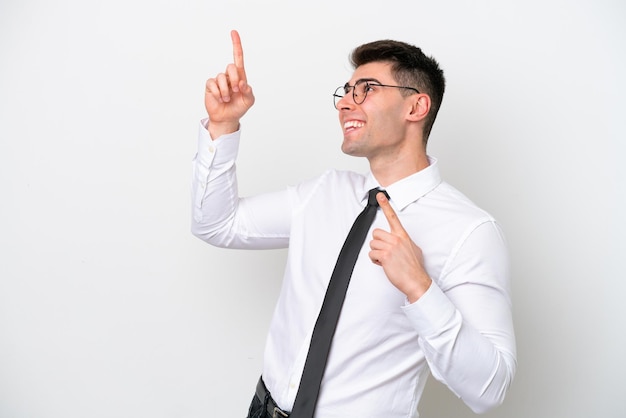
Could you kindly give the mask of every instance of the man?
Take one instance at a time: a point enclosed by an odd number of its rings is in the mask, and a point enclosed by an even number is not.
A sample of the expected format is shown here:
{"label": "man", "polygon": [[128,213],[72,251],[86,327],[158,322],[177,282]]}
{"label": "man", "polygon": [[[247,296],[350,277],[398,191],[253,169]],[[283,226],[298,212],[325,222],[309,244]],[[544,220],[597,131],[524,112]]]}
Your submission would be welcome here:
{"label": "man", "polygon": [[[235,162],[240,136],[240,119],[254,103],[254,93],[247,81],[240,36],[232,31],[234,62],[206,83],[205,102],[208,118],[200,128],[198,152],[194,161],[192,233],[207,242],[220,247],[260,249],[289,247],[283,284],[268,334],[262,376],[250,408],[249,417],[288,416],[297,400],[315,325],[337,257],[352,223],[367,202],[368,190],[378,188],[387,192],[375,195],[380,208],[354,267],[315,402],[315,417],[418,417],[417,408],[429,372],[445,384],[475,412],[484,412],[500,404],[513,378],[516,366],[507,253],[502,232],[494,219],[441,179],[436,160],[426,154],[427,140],[443,96],[445,81],[437,62],[412,45],[395,41],[379,41],[359,46],[351,56],[355,70],[350,80],[335,92],[335,102],[343,132],[342,152],[369,160],[370,172],[365,175],[331,169],[318,177],[278,192],[241,199],[237,196]],[[291,418],[301,418],[295,410]]]}

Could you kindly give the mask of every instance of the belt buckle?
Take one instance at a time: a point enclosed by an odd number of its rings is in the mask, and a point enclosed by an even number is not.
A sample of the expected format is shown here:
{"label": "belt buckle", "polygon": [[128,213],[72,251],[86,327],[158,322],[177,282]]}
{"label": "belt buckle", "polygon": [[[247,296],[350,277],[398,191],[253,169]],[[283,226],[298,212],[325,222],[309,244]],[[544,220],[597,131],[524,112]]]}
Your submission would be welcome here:
{"label": "belt buckle", "polygon": [[274,407],[272,418],[288,418],[289,416],[288,414],[283,411],[279,408],[278,407]]}

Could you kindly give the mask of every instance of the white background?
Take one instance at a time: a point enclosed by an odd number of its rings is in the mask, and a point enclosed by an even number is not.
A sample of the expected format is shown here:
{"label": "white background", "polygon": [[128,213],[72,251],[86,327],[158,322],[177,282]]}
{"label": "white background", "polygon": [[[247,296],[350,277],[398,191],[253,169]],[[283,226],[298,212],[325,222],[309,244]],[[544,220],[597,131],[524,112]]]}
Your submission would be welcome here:
{"label": "white background", "polygon": [[[440,159],[444,177],[501,221],[509,241],[513,266],[514,313],[519,352],[517,377],[504,405],[485,416],[515,418],[626,417],[623,389],[626,370],[625,235],[625,145],[626,6],[620,1],[314,1],[307,4],[285,1],[52,0],[1,0],[0,9],[0,418],[244,417],[260,371],[262,351],[283,268],[285,251],[246,252],[215,249],[190,236],[189,181],[205,80],[223,69],[232,58],[229,29],[241,31],[249,79],[258,102],[245,117],[239,173],[241,194],[261,193],[314,176],[329,167],[365,170],[365,163],[340,154],[341,136],[330,94],[350,77],[347,55],[357,44],[387,37],[414,43],[439,60],[448,78],[448,90],[430,141],[429,153]],[[439,383],[428,385],[420,410],[423,417],[469,417],[473,415]]]}

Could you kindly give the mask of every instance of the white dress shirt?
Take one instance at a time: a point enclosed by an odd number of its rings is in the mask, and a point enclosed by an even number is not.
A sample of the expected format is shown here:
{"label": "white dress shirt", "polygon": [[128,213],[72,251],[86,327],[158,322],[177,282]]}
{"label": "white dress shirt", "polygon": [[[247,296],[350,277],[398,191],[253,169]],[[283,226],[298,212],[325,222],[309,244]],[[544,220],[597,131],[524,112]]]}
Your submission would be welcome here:
{"label": "white dress shirt", "polygon": [[[435,378],[443,382],[475,412],[484,412],[501,403],[515,373],[516,353],[511,311],[510,284],[506,244],[500,228],[493,218],[440,178],[437,161],[429,157],[430,166],[387,187],[391,203],[405,229],[423,252],[425,267],[433,282],[428,291],[415,303],[409,304],[405,295],[390,283],[381,267],[369,261],[369,238],[362,249],[355,267],[332,345],[316,409],[317,418],[353,417],[413,418],[418,416],[417,407],[430,369]],[[276,403],[284,410],[291,411],[298,388],[312,333],[337,256],[353,221],[366,204],[368,190],[379,185],[371,173],[364,175],[346,171],[329,170],[318,177],[277,192],[250,197],[238,197],[235,170],[240,131],[212,141],[203,124],[200,129],[197,155],[194,160],[192,187],[192,233],[214,246],[252,249],[289,248],[282,286],[267,338],[262,376]],[[371,228],[390,229],[380,210]]]}

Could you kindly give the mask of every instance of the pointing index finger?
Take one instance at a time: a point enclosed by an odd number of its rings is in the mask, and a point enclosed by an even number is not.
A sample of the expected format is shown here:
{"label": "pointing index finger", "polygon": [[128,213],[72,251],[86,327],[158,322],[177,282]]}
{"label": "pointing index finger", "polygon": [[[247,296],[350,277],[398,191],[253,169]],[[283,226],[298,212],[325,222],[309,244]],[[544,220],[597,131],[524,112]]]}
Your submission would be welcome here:
{"label": "pointing index finger", "polygon": [[244,80],[246,79],[245,75],[244,62],[243,50],[240,37],[236,30],[231,30],[231,36],[233,48],[233,57],[235,66],[241,71],[241,76]]}
{"label": "pointing index finger", "polygon": [[396,232],[405,231],[396,213],[390,204],[387,198],[384,193],[380,192],[376,196],[378,202],[390,226],[392,233]]}

